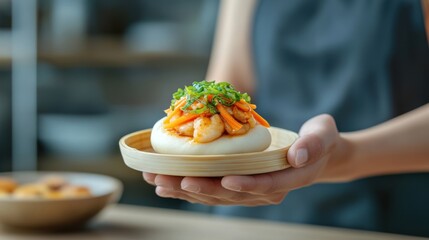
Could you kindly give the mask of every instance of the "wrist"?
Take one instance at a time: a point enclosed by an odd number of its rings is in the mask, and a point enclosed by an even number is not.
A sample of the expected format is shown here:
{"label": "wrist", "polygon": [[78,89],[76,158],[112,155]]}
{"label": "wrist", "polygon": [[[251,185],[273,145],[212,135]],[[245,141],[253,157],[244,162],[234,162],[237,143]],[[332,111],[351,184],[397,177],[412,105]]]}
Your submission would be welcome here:
{"label": "wrist", "polygon": [[322,172],[316,181],[319,182],[346,182],[354,180],[358,178],[358,170],[357,172],[358,165],[356,160],[357,158],[358,148],[354,133],[340,133],[333,147],[325,157],[326,164]]}

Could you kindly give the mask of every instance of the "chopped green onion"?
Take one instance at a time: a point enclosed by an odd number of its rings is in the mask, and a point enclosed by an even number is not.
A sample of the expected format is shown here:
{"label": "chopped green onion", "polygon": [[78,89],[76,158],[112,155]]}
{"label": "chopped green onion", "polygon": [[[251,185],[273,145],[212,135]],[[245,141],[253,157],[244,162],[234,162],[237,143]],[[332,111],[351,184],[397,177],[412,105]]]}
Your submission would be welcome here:
{"label": "chopped green onion", "polygon": [[[179,88],[176,92],[172,94],[171,109],[174,110],[174,104],[180,99],[185,96],[187,99],[186,105],[181,108],[184,112],[187,112],[197,114],[208,112],[214,114],[218,112],[215,106],[219,103],[225,106],[231,106],[235,103],[243,99],[250,104],[251,98],[247,93],[242,93],[234,89],[230,83],[224,82],[215,83],[214,81],[208,81],[202,80],[204,81],[196,82],[198,81],[193,82],[191,86],[185,86],[183,89]],[[187,109],[196,101],[202,104],[203,107],[192,110]],[[214,96],[211,101],[206,98],[210,95]]]}

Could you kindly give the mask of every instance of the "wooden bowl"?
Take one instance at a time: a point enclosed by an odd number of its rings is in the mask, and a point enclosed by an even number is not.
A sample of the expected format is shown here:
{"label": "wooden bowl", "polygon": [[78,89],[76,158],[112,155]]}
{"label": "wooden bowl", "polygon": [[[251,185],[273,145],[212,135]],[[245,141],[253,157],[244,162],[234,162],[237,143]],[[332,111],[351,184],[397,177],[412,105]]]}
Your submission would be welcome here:
{"label": "wooden bowl", "polygon": [[265,173],[284,169],[289,167],[286,156],[289,148],[298,137],[297,133],[278,128],[272,127],[269,128],[272,138],[271,146],[266,151],[240,154],[216,155],[184,155],[162,154],[154,152],[150,141],[151,129],[144,130],[132,133],[122,137],[119,143],[121,152],[125,163],[128,167],[141,171],[165,175],[210,177],[232,175],[245,175]]}
{"label": "wooden bowl", "polygon": [[91,196],[78,198],[67,198],[51,200],[52,199],[42,199],[32,198],[25,199],[10,197],[6,197],[0,198],[0,223],[8,227],[23,228],[30,230],[46,230],[50,231],[54,230],[75,228],[81,226],[100,212],[105,206],[118,200],[122,192],[122,182],[111,177],[97,174],[54,172],[11,172],[9,173],[1,173],[0,177],[9,177],[15,180],[20,185],[26,183],[34,183],[47,176],[58,176],[64,179],[69,183],[73,185],[80,185],[88,187],[91,192]]}

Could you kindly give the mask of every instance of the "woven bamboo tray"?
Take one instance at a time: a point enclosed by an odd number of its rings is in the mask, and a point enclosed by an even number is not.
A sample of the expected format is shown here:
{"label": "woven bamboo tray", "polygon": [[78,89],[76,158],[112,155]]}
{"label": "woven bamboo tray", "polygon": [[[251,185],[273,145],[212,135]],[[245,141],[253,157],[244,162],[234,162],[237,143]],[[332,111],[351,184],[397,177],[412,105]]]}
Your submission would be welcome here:
{"label": "woven bamboo tray", "polygon": [[272,143],[266,151],[240,154],[216,155],[183,155],[161,154],[154,152],[150,141],[151,129],[147,129],[129,134],[121,138],[119,144],[124,163],[129,167],[140,171],[160,174],[178,176],[190,176],[211,177],[231,175],[245,175],[265,173],[284,169],[289,167],[286,157],[288,149],[291,145],[298,137],[296,133],[283,129],[273,127],[269,128],[272,138]]}

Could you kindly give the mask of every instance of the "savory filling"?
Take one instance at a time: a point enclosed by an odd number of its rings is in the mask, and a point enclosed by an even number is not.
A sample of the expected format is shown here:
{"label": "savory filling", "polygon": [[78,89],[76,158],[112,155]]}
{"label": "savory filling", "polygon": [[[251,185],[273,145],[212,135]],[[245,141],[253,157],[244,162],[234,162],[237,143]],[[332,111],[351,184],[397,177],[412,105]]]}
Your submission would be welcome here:
{"label": "savory filling", "polygon": [[246,93],[241,93],[233,88],[231,84],[224,82],[217,83],[213,82],[202,81],[200,82],[194,82],[191,86],[187,86],[183,89],[179,88],[173,95],[170,108],[165,111],[167,115],[163,123],[165,129],[179,135],[184,136],[192,137],[195,142],[201,143],[205,143],[213,141],[224,135],[243,135],[258,124],[268,128],[271,125],[255,111],[257,105],[251,104],[249,95]]}

